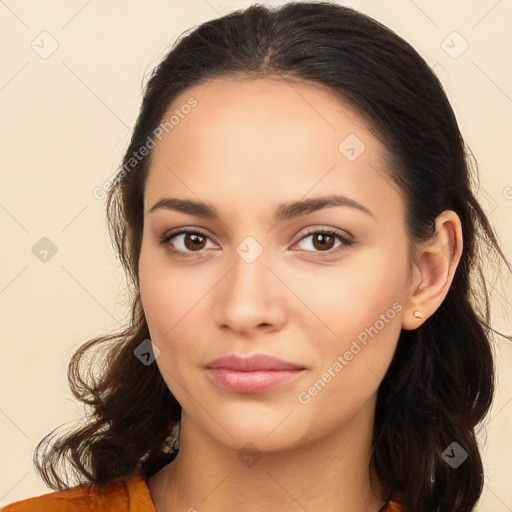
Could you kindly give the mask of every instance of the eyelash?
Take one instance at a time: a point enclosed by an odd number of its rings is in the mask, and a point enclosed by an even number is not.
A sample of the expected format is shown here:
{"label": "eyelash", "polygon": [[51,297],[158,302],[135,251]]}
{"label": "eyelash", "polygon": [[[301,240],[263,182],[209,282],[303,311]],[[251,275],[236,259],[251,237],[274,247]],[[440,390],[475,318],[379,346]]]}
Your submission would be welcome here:
{"label": "eyelash", "polygon": [[[339,232],[335,230],[323,228],[309,230],[301,237],[295,245],[301,242],[306,238],[314,234],[324,234],[339,239],[342,243],[342,245],[328,251],[304,251],[307,252],[315,252],[321,257],[326,257],[331,256],[345,250],[350,247],[356,245],[356,242],[352,239],[348,239]],[[159,245],[164,247],[171,255],[186,258],[193,257],[194,252],[203,252],[201,251],[194,251],[184,252],[173,248],[169,243],[176,236],[183,234],[194,234],[209,239],[207,235],[197,229],[191,228],[182,228],[178,231],[168,233],[159,238]]]}

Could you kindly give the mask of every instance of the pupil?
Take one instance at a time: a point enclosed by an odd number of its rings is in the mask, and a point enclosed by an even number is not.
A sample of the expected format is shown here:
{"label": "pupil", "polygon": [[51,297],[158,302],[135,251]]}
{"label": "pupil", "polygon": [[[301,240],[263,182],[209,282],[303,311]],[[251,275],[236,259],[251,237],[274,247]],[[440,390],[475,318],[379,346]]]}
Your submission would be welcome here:
{"label": "pupil", "polygon": [[203,237],[195,234],[190,234],[189,232],[185,238],[185,245],[190,249],[198,248],[202,246],[203,242]]}
{"label": "pupil", "polygon": [[320,244],[320,246],[324,248],[326,247],[330,248],[330,244],[327,243],[325,239],[329,238],[333,238],[330,235],[326,234],[318,234],[316,238],[316,242]]}

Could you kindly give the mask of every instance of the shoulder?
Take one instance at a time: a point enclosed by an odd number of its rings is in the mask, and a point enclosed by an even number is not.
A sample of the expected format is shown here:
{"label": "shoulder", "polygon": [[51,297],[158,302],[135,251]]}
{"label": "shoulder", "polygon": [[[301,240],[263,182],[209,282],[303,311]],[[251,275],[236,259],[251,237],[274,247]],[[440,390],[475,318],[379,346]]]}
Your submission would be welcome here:
{"label": "shoulder", "polygon": [[138,473],[129,477],[122,477],[111,481],[101,487],[94,484],[86,484],[62,491],[53,492],[29,498],[6,505],[0,508],[0,512],[89,512],[93,510],[101,510],[107,512],[156,512],[145,478],[142,474]]}
{"label": "shoulder", "polygon": [[390,500],[388,503],[387,507],[384,512],[404,512],[404,509],[403,509],[400,501],[397,495],[394,495]]}

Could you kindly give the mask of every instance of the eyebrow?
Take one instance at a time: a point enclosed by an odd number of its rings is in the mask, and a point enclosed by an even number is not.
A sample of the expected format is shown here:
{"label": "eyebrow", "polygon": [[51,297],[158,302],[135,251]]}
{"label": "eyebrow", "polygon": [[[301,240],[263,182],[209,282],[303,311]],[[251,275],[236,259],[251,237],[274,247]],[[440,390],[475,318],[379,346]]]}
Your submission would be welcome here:
{"label": "eyebrow", "polygon": [[[327,195],[280,204],[275,211],[274,218],[277,221],[284,221],[322,209],[330,207],[337,207],[344,206],[359,210],[374,218],[374,214],[363,205],[354,200],[342,195]],[[150,214],[161,209],[171,210],[196,216],[217,219],[221,218],[219,212],[213,205],[200,201],[167,197],[160,199],[145,213]]]}

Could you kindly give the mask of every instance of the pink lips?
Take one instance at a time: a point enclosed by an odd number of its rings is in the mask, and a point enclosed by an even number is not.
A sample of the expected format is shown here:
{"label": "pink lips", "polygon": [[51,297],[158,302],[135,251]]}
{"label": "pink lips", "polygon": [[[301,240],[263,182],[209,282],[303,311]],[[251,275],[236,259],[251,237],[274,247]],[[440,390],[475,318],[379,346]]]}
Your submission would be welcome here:
{"label": "pink lips", "polygon": [[226,389],[233,391],[245,393],[251,393],[265,391],[298,377],[306,371],[305,367],[275,357],[262,354],[258,354],[248,357],[242,357],[234,355],[225,356],[214,360],[206,365],[208,374],[217,384]]}

